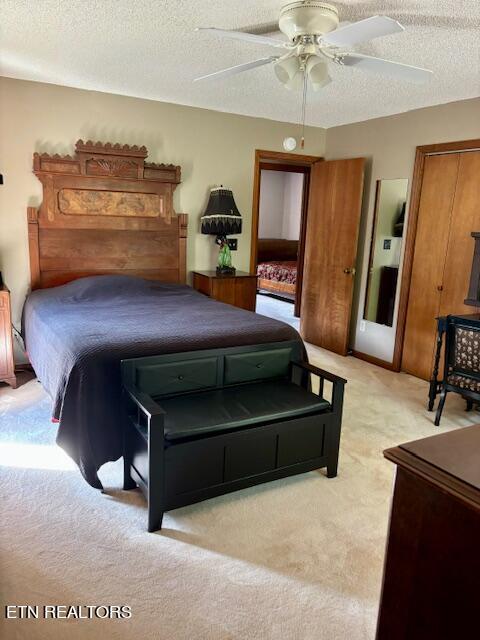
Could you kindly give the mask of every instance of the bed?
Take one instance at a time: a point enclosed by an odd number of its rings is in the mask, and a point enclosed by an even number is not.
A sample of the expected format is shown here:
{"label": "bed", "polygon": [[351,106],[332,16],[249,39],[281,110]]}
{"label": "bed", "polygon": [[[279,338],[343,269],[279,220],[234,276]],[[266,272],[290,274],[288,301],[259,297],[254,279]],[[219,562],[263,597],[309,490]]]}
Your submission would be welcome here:
{"label": "bed", "polygon": [[32,290],[25,303],[22,324],[24,340],[31,364],[53,403],[53,418],[59,422],[57,442],[77,463],[84,478],[93,487],[103,489],[97,472],[104,463],[118,459],[123,453],[123,418],[121,406],[120,361],[132,357],[301,339],[294,329],[283,323],[212,300],[185,285],[187,216],[173,211],[173,192],[180,179],[180,167],[147,163],[145,147],[133,147],[78,141],[74,156],[34,155],[34,172],[43,184],[43,200],[40,208],[28,207],[29,246]]}
{"label": "bed", "polygon": [[293,240],[275,239],[258,239],[257,273],[258,278],[257,285],[259,290],[279,295],[286,294],[294,296],[296,291],[297,269],[298,241]]}

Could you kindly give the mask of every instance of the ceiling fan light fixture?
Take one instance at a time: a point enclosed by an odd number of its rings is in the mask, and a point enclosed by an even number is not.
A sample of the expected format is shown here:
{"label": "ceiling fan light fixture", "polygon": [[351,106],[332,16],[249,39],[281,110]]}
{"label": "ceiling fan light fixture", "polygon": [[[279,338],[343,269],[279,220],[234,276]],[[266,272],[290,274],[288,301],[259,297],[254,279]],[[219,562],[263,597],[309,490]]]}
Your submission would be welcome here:
{"label": "ceiling fan light fixture", "polygon": [[281,59],[274,64],[274,68],[275,74],[279,81],[289,89],[293,90],[301,88],[303,80],[303,73],[300,61],[297,56],[289,56],[289,57]]}
{"label": "ceiling fan light fixture", "polygon": [[327,33],[336,29],[339,23],[338,11],[336,7],[326,2],[314,0],[300,0],[288,3],[280,10],[279,28],[292,42],[300,36],[314,34],[320,34]]}
{"label": "ceiling fan light fixture", "polygon": [[306,72],[309,78],[314,91],[318,91],[331,82],[331,79],[328,73],[328,68],[326,63],[317,56],[310,56],[306,65]]}
{"label": "ceiling fan light fixture", "polygon": [[304,80],[304,74],[303,70],[300,70],[294,77],[293,79],[284,85],[289,90],[297,92],[302,89]]}
{"label": "ceiling fan light fixture", "polygon": [[279,59],[274,65],[275,73],[280,82],[286,84],[291,81],[300,70],[300,62],[297,56],[289,56],[288,57]]}

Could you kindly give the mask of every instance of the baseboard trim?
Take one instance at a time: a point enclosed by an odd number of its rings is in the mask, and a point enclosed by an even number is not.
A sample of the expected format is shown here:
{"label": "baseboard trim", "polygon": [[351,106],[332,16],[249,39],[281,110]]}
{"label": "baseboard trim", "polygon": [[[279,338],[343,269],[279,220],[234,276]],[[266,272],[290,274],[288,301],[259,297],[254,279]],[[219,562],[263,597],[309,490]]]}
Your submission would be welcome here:
{"label": "baseboard trim", "polygon": [[395,367],[393,363],[385,361],[365,353],[354,350],[351,351],[353,356],[357,358],[365,361],[371,364],[396,372],[398,372],[400,368]]}

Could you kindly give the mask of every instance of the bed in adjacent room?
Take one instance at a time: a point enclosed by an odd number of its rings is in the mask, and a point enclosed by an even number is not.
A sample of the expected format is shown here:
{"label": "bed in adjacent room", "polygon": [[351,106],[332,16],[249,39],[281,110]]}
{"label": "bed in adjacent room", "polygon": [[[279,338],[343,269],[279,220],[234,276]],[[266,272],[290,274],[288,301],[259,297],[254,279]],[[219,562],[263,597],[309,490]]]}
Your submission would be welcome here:
{"label": "bed in adjacent room", "polygon": [[271,239],[264,239],[258,238],[257,274],[258,278],[257,285],[260,292],[266,292],[281,296],[285,294],[290,297],[294,296],[296,291],[297,271],[298,240]]}
{"label": "bed in adjacent room", "polygon": [[214,301],[186,286],[186,215],[173,212],[172,194],[180,180],[180,167],[146,163],[147,149],[78,141],[74,157],[34,155],[34,172],[44,185],[42,207],[28,209],[29,241],[32,293],[27,297],[23,315],[23,334],[31,365],[53,401],[53,418],[59,421],[57,441],[77,463],[85,479],[94,487],[102,488],[97,472],[104,463],[118,459],[123,454],[120,361],[128,358],[213,348],[295,340],[301,340],[293,328],[281,322]]}

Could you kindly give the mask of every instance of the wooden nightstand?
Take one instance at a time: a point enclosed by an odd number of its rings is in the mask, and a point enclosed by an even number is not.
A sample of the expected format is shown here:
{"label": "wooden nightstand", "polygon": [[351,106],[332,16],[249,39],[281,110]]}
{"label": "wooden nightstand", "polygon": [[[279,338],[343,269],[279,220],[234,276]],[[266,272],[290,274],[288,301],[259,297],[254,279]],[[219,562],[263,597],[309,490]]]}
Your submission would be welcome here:
{"label": "wooden nightstand", "polygon": [[13,342],[12,337],[10,298],[10,293],[6,285],[0,284],[0,382],[7,382],[12,388],[16,388],[16,379],[14,369]]}
{"label": "wooden nightstand", "polygon": [[257,280],[257,276],[245,272],[237,271],[235,275],[217,275],[216,271],[193,271],[193,287],[198,291],[221,302],[227,303],[251,311],[255,311],[256,302]]}

